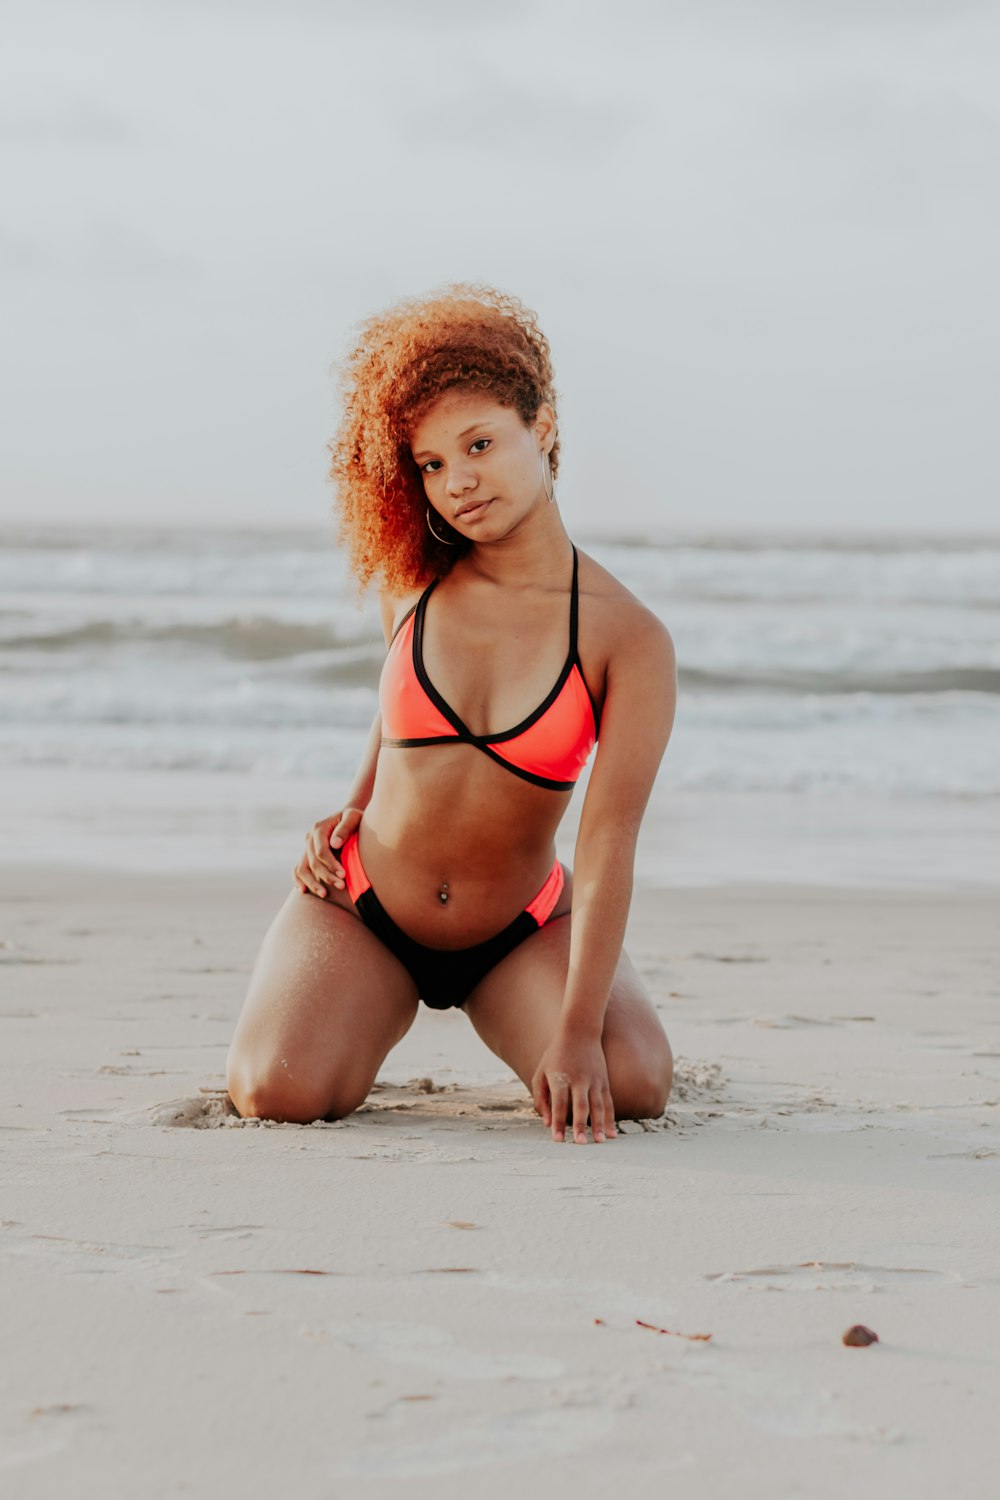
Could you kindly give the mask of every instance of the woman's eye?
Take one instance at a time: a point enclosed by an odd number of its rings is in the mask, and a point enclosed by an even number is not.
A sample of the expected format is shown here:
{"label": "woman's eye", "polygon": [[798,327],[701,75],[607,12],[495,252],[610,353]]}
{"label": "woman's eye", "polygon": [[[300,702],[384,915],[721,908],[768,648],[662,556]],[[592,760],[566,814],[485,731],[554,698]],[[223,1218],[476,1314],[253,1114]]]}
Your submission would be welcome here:
{"label": "woman's eye", "polygon": [[[435,474],[442,466],[439,460],[429,460],[419,466],[421,471],[424,475]],[[484,452],[491,444],[492,440],[488,438],[483,438],[474,441],[470,446],[470,452]]]}

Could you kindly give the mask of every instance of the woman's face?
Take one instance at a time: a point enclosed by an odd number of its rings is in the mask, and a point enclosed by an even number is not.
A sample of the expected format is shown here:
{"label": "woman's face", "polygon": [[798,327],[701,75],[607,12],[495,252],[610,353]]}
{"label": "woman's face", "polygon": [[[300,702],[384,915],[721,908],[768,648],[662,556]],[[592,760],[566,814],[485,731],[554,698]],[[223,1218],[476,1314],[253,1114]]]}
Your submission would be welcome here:
{"label": "woman's face", "polygon": [[518,412],[476,392],[455,391],[440,398],[410,431],[410,449],[419,469],[429,503],[447,523],[468,540],[490,540],[505,535],[538,504],[546,502],[541,454],[551,448],[556,433],[553,409],[544,402],[530,427],[525,425]]}

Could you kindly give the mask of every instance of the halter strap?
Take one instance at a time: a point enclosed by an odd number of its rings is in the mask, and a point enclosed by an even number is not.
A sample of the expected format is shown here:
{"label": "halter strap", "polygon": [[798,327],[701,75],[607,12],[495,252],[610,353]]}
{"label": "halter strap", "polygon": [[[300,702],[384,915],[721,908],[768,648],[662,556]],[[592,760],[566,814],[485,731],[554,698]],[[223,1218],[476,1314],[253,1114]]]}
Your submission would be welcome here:
{"label": "halter strap", "polygon": [[578,579],[578,555],[575,545],[573,545],[573,567],[571,591],[569,646],[570,655],[572,659],[577,659],[577,643],[579,602]]}

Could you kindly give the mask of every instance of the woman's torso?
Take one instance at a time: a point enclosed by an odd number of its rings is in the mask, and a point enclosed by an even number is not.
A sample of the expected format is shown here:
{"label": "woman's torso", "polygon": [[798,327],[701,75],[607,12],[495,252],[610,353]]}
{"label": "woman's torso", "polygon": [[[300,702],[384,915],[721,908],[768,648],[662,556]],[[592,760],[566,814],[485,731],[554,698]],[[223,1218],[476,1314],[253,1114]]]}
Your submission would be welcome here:
{"label": "woman's torso", "polygon": [[[464,947],[496,932],[533,898],[552,866],[555,834],[595,735],[600,704],[591,684],[604,680],[599,661],[586,664],[578,644],[571,574],[553,583],[503,588],[457,569],[415,602],[401,601],[382,679],[383,735],[374,789],[360,829],[360,850],[367,874],[389,914],[415,939],[436,947]],[[446,884],[449,900],[442,904],[439,893]],[[406,744],[426,736],[431,744]]]}

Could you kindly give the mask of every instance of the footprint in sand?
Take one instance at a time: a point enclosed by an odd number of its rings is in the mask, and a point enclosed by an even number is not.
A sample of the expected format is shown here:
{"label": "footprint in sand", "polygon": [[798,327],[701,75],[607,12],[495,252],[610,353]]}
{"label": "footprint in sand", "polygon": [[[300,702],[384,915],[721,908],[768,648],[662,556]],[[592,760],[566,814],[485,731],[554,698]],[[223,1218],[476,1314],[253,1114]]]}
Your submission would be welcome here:
{"label": "footprint in sand", "polygon": [[16,1469],[53,1457],[62,1452],[81,1431],[92,1425],[93,1408],[86,1403],[64,1402],[51,1402],[8,1416],[0,1430],[0,1470]]}
{"label": "footprint in sand", "polygon": [[608,1435],[614,1424],[614,1413],[592,1406],[583,1409],[521,1410],[490,1419],[481,1419],[442,1433],[426,1441],[392,1446],[382,1437],[379,1444],[345,1459],[330,1471],[332,1478],[427,1478],[495,1465],[576,1453]]}
{"label": "footprint in sand", "polygon": [[146,1281],[150,1271],[158,1268],[162,1263],[180,1259],[184,1252],[166,1245],[120,1242],[104,1242],[33,1232],[20,1225],[4,1225],[13,1232],[4,1239],[3,1252],[5,1256],[28,1260],[36,1265],[45,1264],[57,1266],[61,1275],[107,1276],[123,1274],[127,1277]]}
{"label": "footprint in sand", "polygon": [[930,1153],[927,1159],[947,1159],[982,1160],[1000,1156],[1000,1148],[983,1147],[975,1149],[940,1153]]}
{"label": "footprint in sand", "polygon": [[895,1444],[905,1440],[905,1434],[898,1429],[856,1420],[845,1410],[835,1389],[804,1388],[800,1378],[767,1368],[755,1357],[740,1357],[734,1351],[727,1363],[676,1365],[670,1371],[672,1380],[695,1390],[703,1390],[711,1402],[711,1421],[720,1420],[720,1398],[729,1398],[732,1413],[739,1421],[767,1434],[784,1437],[844,1438],[878,1444]]}
{"label": "footprint in sand", "polygon": [[857,1262],[834,1262],[816,1261],[706,1274],[705,1279],[718,1283],[744,1283],[757,1289],[781,1291],[860,1291],[869,1292],[908,1289],[916,1283],[962,1286],[967,1284],[959,1274],[918,1267],[880,1266]]}
{"label": "footprint in sand", "polygon": [[347,1325],[332,1327],[329,1331],[340,1344],[391,1363],[416,1366],[433,1373],[462,1380],[503,1380],[518,1379],[535,1380],[554,1379],[563,1374],[563,1364],[551,1357],[527,1353],[496,1354],[465,1349],[447,1332],[434,1326],[405,1323],[367,1323],[363,1326]]}

